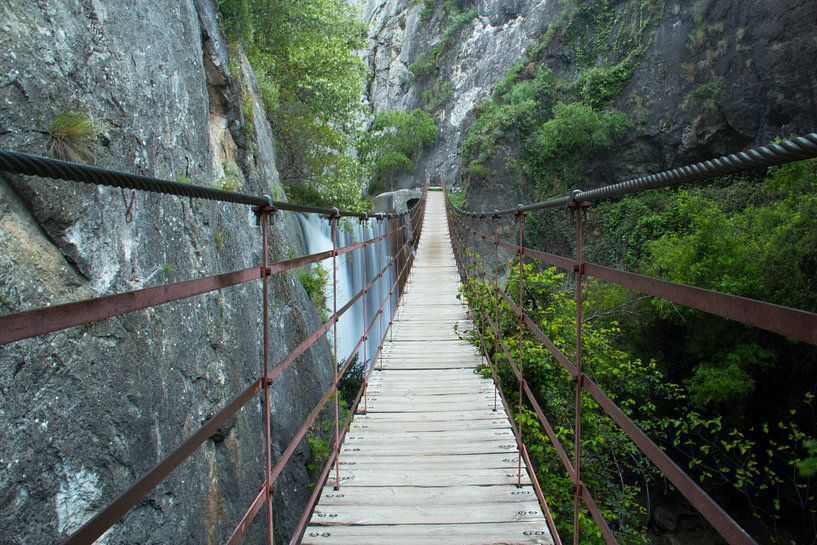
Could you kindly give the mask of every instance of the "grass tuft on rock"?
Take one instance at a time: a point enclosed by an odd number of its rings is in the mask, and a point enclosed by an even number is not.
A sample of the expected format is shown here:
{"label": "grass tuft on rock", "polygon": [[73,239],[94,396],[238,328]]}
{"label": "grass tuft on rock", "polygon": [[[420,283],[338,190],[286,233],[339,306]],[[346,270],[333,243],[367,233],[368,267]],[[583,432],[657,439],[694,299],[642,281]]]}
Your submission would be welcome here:
{"label": "grass tuft on rock", "polygon": [[48,152],[51,156],[68,161],[79,162],[89,161],[93,158],[92,145],[103,129],[103,124],[91,115],[75,110],[70,110],[61,113],[55,118],[48,132],[49,139]]}

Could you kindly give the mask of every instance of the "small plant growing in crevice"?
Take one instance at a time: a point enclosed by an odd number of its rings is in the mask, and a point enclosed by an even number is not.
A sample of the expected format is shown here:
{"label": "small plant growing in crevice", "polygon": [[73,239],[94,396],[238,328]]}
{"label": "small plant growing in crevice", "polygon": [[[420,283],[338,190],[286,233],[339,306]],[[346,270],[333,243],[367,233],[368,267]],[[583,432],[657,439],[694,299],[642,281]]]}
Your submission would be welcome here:
{"label": "small plant growing in crevice", "polygon": [[241,98],[241,103],[242,111],[245,123],[244,128],[246,137],[248,142],[252,141],[254,132],[254,118],[253,101],[252,97],[248,92],[244,91]]}
{"label": "small plant growing in crevice", "polygon": [[82,161],[87,161],[93,158],[91,147],[103,129],[103,124],[95,118],[83,112],[73,110],[60,113],[54,120],[47,133],[49,137],[48,151],[50,155],[60,159],[77,162]]}
{"label": "small plant growing in crevice", "polygon": [[213,238],[213,240],[216,250],[220,252],[224,247],[225,240],[226,234],[224,229],[220,226],[216,228]]}
{"label": "small plant growing in crevice", "polygon": [[434,113],[440,110],[445,104],[449,102],[453,95],[453,90],[450,82],[444,82],[438,78],[431,87],[420,94],[424,105],[423,109],[430,113]]}
{"label": "small plant growing in crevice", "polygon": [[224,175],[213,184],[214,187],[223,191],[236,192],[242,190],[242,183],[238,171],[231,167],[225,165],[223,168]]}
{"label": "small plant growing in crevice", "polygon": [[326,285],[328,276],[327,270],[319,263],[304,269],[299,273],[299,279],[311,301],[312,301],[324,322],[328,319],[328,301],[324,289]]}
{"label": "small plant growing in crevice", "polygon": [[323,467],[331,452],[329,437],[330,437],[329,427],[330,423],[327,421],[320,425],[317,423],[312,426],[307,436],[307,440],[311,456],[307,464],[307,470],[311,476],[309,486],[312,490],[317,484],[317,476]]}
{"label": "small plant growing in crevice", "polygon": [[701,109],[709,113],[717,112],[718,106],[718,101],[720,97],[723,85],[723,78],[717,77],[708,83],[701,85],[691,92],[689,96],[688,104],[695,108]]}

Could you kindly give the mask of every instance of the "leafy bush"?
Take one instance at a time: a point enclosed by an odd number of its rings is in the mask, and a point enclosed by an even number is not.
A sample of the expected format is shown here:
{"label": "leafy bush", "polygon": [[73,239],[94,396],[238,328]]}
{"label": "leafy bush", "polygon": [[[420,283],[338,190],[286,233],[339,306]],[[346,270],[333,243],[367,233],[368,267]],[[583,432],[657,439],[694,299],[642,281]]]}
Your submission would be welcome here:
{"label": "leafy bush", "polygon": [[543,160],[565,158],[578,155],[582,156],[609,148],[615,139],[622,137],[631,126],[625,114],[619,112],[597,113],[591,107],[581,103],[559,103],[553,108],[554,118],[544,124],[534,135],[530,144]]}
{"label": "leafy bush", "polygon": [[434,113],[441,109],[453,96],[453,90],[450,82],[444,82],[439,79],[434,82],[431,88],[424,90],[421,94],[421,98],[424,105],[423,109],[430,113]]}
{"label": "leafy bush", "polygon": [[[594,319],[591,312],[583,323],[583,369],[651,438],[685,464],[691,474],[712,490],[728,491],[732,499],[742,501],[772,542],[780,542],[786,535],[779,526],[790,515],[803,527],[803,534],[794,542],[809,542],[815,537],[813,529],[817,516],[817,505],[812,471],[817,445],[814,438],[813,406],[814,394],[807,391],[801,401],[770,422],[753,421],[754,426],[745,432],[719,416],[707,416],[690,405],[690,394],[660,372],[658,362],[634,358],[616,346],[621,331],[616,321]],[[621,543],[642,543],[647,540],[645,522],[653,500],[669,485],[591,398],[585,396],[582,417],[582,478]],[[469,281],[463,290],[477,318],[475,325],[486,335],[486,352],[491,353],[517,422],[522,422],[524,437],[540,482],[549,483],[545,493],[559,527],[563,532],[571,532],[570,478],[562,467],[549,440],[527,402],[518,412],[517,380],[486,322],[478,318],[486,312],[493,316],[495,300],[492,283]],[[554,269],[537,270],[535,264],[512,265],[506,291],[517,300],[520,271],[524,270],[525,298],[517,302],[562,352],[572,359],[575,354],[575,301],[566,277]],[[548,351],[527,333],[523,338],[525,378],[564,447],[573,442],[573,402],[574,382]],[[498,325],[512,361],[519,361],[520,335],[516,316],[504,302],[500,304]],[[581,524],[582,544],[605,543],[590,517],[582,513]],[[600,283],[587,284],[585,304],[590,311],[597,307]]]}
{"label": "leafy bush", "polygon": [[545,195],[552,190],[554,180],[561,179],[564,185],[575,185],[580,179],[583,171],[595,158],[599,152],[609,149],[624,136],[631,126],[627,116],[620,112],[596,112],[589,106],[582,103],[558,103],[553,109],[554,118],[545,123],[528,138],[525,144],[525,152],[529,171],[538,184],[538,195]]}
{"label": "leafy bush", "polygon": [[518,80],[524,67],[519,63],[494,87],[493,100],[478,105],[479,114],[463,139],[462,147],[464,160],[484,163],[494,154],[497,142],[508,134],[515,131],[520,140],[525,140],[530,132],[550,116],[553,99],[561,84],[547,67],[542,65],[537,68],[533,79]]}
{"label": "leafy bush", "polygon": [[718,107],[717,104],[723,85],[723,77],[717,77],[710,82],[701,85],[691,92],[689,99],[689,104],[694,107],[711,113],[717,111]]}
{"label": "leafy bush", "polygon": [[482,164],[476,161],[471,161],[468,165],[468,171],[470,176],[477,179],[485,179],[488,175],[488,168]]}
{"label": "leafy bush", "polygon": [[597,110],[619,95],[632,76],[632,68],[628,62],[624,61],[609,68],[598,68],[594,67],[584,72],[577,83],[578,93],[582,101]]}

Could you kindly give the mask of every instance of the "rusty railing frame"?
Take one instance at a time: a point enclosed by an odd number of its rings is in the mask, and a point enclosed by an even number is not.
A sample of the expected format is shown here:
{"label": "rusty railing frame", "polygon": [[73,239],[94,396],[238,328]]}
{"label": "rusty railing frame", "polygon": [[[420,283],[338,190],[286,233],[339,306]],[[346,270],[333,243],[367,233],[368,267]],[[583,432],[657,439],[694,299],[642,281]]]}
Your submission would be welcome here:
{"label": "rusty railing frame", "polygon": [[[329,399],[334,396],[335,439],[333,448],[291,542],[298,543],[332,465],[340,458],[340,444],[364,392],[377,355],[373,358],[350,412],[349,421],[340,428],[337,388],[340,379],[354,360],[377,320],[382,324],[377,353],[382,352],[385,334],[382,330],[383,313],[389,301],[389,315],[394,312],[393,295],[400,295],[413,260],[413,252],[403,255],[417,242],[422,225],[428,186],[424,186],[421,201],[408,212],[397,214],[370,214],[291,204],[260,197],[168,181],[0,149],[0,171],[13,174],[43,177],[252,206],[262,233],[262,265],[241,270],[0,316],[0,346],[38,336],[259,280],[262,284],[262,327],[263,373],[152,468],[63,541],[63,545],[91,544],[124,516],[208,439],[231,417],[261,392],[263,396],[265,450],[265,477],[260,489],[238,522],[227,543],[236,545],[262,507],[266,506],[266,541],[271,545],[274,541],[272,498],[275,482]],[[270,369],[269,276],[331,258],[333,262],[334,309],[331,317]],[[271,450],[270,387],[273,381],[330,330],[334,329],[332,382],[273,467]],[[283,261],[269,263],[269,218],[280,210],[323,214],[331,223],[333,249]],[[381,242],[386,244],[385,255],[391,255],[386,264],[365,286],[338,310],[337,305],[337,257]],[[376,314],[362,333],[354,349],[339,370],[337,358],[337,323],[339,318],[370,291],[376,281],[381,287],[381,304]],[[362,224],[372,219],[389,221],[379,235],[341,248],[337,247],[337,220],[342,217],[357,217]],[[386,298],[382,298],[382,281],[391,270],[394,278]],[[403,236],[409,225],[412,230],[412,237]],[[336,486],[340,486],[338,472]]]}

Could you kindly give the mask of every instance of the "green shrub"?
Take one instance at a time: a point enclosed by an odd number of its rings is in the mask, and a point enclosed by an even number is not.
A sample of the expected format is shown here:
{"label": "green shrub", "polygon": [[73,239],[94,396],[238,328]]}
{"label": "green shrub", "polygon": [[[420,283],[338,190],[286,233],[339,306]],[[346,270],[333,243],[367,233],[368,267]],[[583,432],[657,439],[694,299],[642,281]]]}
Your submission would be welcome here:
{"label": "green shrub", "polygon": [[223,176],[215,182],[214,187],[223,191],[237,192],[241,190],[242,184],[240,176],[238,172],[235,168],[225,165],[223,167]]}
{"label": "green shrub", "polygon": [[328,272],[319,262],[312,266],[304,268],[299,274],[298,277],[306,292],[318,311],[321,317],[325,322],[329,317],[329,311],[325,289],[328,278]]}
{"label": "green shrub", "polygon": [[543,161],[560,160],[574,160],[584,158],[596,152],[610,148],[616,139],[621,138],[631,126],[627,116],[620,112],[596,112],[588,105],[582,103],[558,104],[553,108],[554,118],[544,123],[534,134],[528,144],[533,153]]}
{"label": "green shrub", "polygon": [[434,113],[440,110],[453,96],[453,90],[450,82],[444,82],[438,78],[430,89],[424,90],[421,94],[421,98],[424,105],[423,109],[430,113]]}
{"label": "green shrub", "polygon": [[632,68],[627,60],[608,68],[592,68],[584,72],[576,85],[580,99],[595,109],[599,109],[618,96],[629,81],[632,75]]}
{"label": "green shrub", "polygon": [[424,21],[430,20],[433,14],[434,0],[423,0],[423,8],[420,13],[420,19]]}
{"label": "green shrub", "polygon": [[488,168],[484,165],[476,161],[471,161],[468,165],[468,171],[471,177],[481,180],[486,178],[488,175]]}

